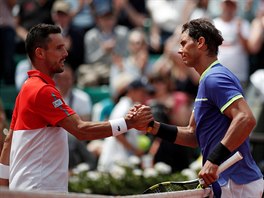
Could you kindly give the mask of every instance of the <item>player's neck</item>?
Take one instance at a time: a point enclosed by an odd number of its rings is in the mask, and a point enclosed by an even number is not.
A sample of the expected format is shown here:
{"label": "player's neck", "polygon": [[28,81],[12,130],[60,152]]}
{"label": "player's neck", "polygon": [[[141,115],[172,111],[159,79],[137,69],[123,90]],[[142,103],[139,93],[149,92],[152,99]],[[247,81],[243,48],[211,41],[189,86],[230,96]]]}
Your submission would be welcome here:
{"label": "player's neck", "polygon": [[210,57],[207,56],[206,58],[202,59],[201,60],[199,65],[197,65],[199,66],[195,68],[196,70],[199,74],[200,75],[202,75],[205,70],[214,62],[218,59],[217,58],[216,56]]}

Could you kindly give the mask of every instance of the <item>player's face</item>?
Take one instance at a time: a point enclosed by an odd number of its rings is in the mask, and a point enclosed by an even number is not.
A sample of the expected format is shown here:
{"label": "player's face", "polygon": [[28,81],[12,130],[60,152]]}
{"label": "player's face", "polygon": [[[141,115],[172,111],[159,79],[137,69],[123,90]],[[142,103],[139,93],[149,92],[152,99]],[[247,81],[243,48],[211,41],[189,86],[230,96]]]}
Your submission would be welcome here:
{"label": "player's face", "polygon": [[65,47],[65,45],[63,37],[61,34],[52,34],[49,36],[51,40],[48,44],[48,46],[46,50],[45,51],[45,61],[49,71],[52,74],[59,73],[63,72],[64,68],[64,64],[65,60],[68,55],[68,53]]}
{"label": "player's face", "polygon": [[191,38],[188,34],[189,33],[185,32],[183,33],[182,33],[180,41],[181,46],[178,53],[181,55],[182,59],[182,60],[186,66],[191,67],[195,67],[197,64],[197,60],[199,60],[198,45],[198,43]]}

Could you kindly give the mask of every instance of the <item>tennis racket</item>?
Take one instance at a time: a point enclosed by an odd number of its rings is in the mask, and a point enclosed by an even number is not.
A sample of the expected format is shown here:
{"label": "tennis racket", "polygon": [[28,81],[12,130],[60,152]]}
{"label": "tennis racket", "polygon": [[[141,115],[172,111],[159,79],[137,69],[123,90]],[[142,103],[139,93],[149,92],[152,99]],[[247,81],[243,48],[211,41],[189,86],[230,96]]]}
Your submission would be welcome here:
{"label": "tennis racket", "polygon": [[[143,194],[156,193],[166,192],[177,191],[188,190],[195,189],[199,188],[200,184],[199,179],[194,179],[196,180],[184,181],[178,181],[180,182],[170,181],[162,182],[154,185],[144,191]],[[218,175],[237,162],[243,158],[239,151],[237,151],[237,152],[225,161],[220,165],[217,171],[217,175]]]}

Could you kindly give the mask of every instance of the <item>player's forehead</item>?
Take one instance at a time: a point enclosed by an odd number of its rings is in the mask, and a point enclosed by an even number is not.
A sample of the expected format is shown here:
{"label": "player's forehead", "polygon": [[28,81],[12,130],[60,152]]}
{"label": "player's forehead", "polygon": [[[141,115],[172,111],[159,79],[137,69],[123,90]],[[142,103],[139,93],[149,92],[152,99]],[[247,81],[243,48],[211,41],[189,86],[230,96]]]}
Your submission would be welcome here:
{"label": "player's forehead", "polygon": [[48,44],[49,46],[53,46],[64,45],[64,40],[62,34],[58,33],[54,33],[56,34],[50,34],[49,36],[49,40]]}
{"label": "player's forehead", "polygon": [[180,37],[180,41],[181,45],[183,42],[186,42],[193,39],[189,36],[188,31],[185,31],[181,33]]}

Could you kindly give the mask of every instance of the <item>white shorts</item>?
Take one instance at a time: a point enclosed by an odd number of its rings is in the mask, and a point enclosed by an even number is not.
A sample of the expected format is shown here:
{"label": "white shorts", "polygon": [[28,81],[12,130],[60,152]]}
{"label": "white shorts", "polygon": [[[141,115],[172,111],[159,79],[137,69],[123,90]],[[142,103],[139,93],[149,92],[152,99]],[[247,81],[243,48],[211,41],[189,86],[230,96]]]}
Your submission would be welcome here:
{"label": "white shorts", "polygon": [[250,183],[242,185],[239,185],[235,183],[231,180],[228,181],[227,185],[221,187],[222,191],[222,196],[220,197],[227,198],[261,198],[263,193],[264,187],[264,181],[263,179],[259,179]]}

